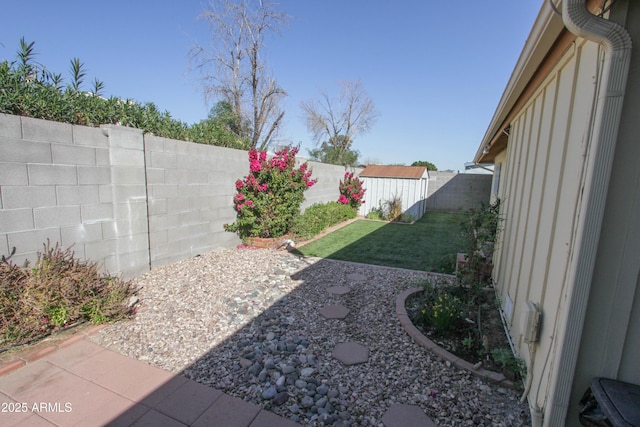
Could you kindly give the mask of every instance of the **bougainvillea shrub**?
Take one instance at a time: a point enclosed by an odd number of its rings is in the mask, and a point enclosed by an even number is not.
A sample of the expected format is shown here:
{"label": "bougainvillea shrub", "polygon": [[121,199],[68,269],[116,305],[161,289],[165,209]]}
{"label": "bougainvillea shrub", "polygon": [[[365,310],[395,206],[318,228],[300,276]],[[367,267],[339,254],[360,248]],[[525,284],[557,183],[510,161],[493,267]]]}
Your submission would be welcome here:
{"label": "bougainvillea shrub", "polygon": [[316,183],[317,179],[311,179],[312,172],[306,162],[296,168],[295,157],[299,149],[295,147],[286,147],[269,159],[266,152],[260,152],[254,149],[249,151],[249,174],[241,180],[235,181],[236,191],[233,201],[237,216],[235,223],[223,225],[226,231],[236,232],[243,240],[249,237],[281,237],[289,232],[304,200],[304,192]]}
{"label": "bougainvillea shrub", "polygon": [[341,179],[339,186],[340,195],[338,202],[342,204],[347,204],[357,210],[364,202],[365,204],[364,195],[366,190],[362,187],[364,182],[360,180],[351,172],[346,172],[342,181]]}

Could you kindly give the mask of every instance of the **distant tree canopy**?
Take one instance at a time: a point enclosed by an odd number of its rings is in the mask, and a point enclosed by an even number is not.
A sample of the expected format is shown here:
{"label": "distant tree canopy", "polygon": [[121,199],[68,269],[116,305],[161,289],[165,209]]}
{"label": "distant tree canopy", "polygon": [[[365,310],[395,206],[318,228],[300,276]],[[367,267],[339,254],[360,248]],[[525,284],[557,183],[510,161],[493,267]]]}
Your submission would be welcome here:
{"label": "distant tree canopy", "polygon": [[436,166],[432,163],[427,161],[414,161],[411,166],[425,166],[428,168],[426,169],[432,171],[436,171],[438,170]]}
{"label": "distant tree canopy", "polygon": [[359,153],[357,150],[351,150],[347,148],[334,146],[324,143],[319,148],[307,150],[311,160],[331,164],[347,166],[355,165],[358,163]]}
{"label": "distant tree canopy", "polygon": [[352,165],[356,163],[359,153],[351,148],[355,137],[370,130],[378,116],[373,101],[369,98],[360,81],[346,81],[341,83],[341,92],[339,98],[331,98],[327,93],[323,91],[319,100],[313,100],[303,101],[300,105],[302,109],[307,127],[319,147],[314,150],[310,150],[309,154],[319,160],[324,159],[329,163],[344,165]]}
{"label": "distant tree canopy", "polygon": [[190,129],[190,135],[193,140],[203,143],[233,148],[248,149],[251,147],[251,141],[247,136],[243,136],[238,126],[242,126],[242,120],[236,114],[228,103],[224,101],[219,101],[209,112],[208,118],[192,125]]}

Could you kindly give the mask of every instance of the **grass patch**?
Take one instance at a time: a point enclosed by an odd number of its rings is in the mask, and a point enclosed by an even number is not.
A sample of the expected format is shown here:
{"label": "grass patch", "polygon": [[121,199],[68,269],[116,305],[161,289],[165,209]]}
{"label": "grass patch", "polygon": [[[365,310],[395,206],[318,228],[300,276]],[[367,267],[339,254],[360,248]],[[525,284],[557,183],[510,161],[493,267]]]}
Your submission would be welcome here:
{"label": "grass patch", "polygon": [[465,214],[437,212],[427,212],[420,220],[411,225],[363,220],[359,220],[324,237],[297,249],[302,255],[379,265],[445,273],[453,273],[455,269],[455,256],[462,249],[461,234],[461,223]]}

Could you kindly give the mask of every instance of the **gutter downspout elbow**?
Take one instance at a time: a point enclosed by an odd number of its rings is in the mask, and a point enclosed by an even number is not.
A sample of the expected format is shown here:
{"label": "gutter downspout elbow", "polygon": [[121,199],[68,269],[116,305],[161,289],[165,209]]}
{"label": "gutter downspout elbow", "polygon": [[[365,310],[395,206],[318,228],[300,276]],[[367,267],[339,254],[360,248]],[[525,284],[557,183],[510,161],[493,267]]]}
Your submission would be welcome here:
{"label": "gutter downspout elbow", "polygon": [[585,163],[584,189],[580,218],[577,224],[570,273],[567,282],[566,306],[561,315],[560,324],[565,325],[564,336],[559,337],[555,371],[550,379],[549,400],[551,405],[545,410],[544,425],[549,426],[565,425],[569,420],[569,406],[593,276],[616,144],[630,62],[632,43],[627,30],[616,23],[592,14],[587,10],[585,0],[562,0],[562,18],[567,29],[578,36],[600,44],[605,50],[602,76],[590,142],[590,153]]}

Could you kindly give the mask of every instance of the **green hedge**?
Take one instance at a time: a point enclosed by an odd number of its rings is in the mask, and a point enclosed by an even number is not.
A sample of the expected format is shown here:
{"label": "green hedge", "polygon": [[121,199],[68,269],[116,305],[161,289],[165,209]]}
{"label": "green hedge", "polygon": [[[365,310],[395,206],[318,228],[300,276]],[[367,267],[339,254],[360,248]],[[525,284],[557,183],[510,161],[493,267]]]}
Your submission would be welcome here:
{"label": "green hedge", "polygon": [[0,113],[17,115],[73,124],[97,127],[102,124],[115,124],[136,128],[163,137],[241,149],[248,149],[251,145],[249,139],[239,135],[231,130],[237,120],[231,115],[229,106],[221,102],[214,108],[208,118],[190,126],[179,120],[172,118],[168,111],[161,112],[153,103],[141,104],[130,99],[104,98],[100,93],[104,88],[104,84],[95,78],[89,91],[82,89],[86,75],[83,64],[76,57],[70,61],[70,81],[66,84],[61,74],[55,74],[34,60],[34,42],[28,43],[22,39],[14,61],[0,60]]}
{"label": "green hedge", "polygon": [[346,205],[335,202],[329,202],[324,204],[315,204],[307,208],[303,214],[297,217],[292,230],[294,235],[297,239],[306,240],[311,238],[323,231],[325,228],[356,217],[357,213],[350,205]]}

